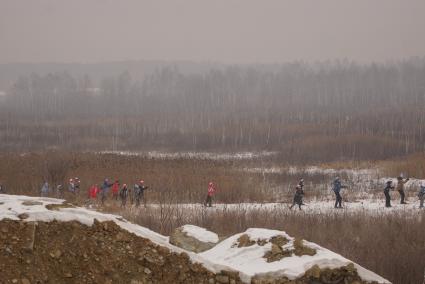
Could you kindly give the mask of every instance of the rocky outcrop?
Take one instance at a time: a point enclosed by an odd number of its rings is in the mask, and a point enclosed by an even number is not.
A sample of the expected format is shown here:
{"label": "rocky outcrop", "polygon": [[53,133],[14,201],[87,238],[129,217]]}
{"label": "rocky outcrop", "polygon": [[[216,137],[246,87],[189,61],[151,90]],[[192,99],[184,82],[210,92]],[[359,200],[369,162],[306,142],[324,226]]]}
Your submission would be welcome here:
{"label": "rocky outcrop", "polygon": [[[214,242],[210,242],[201,240],[195,236],[191,235],[186,231],[184,226],[182,227],[176,228],[170,236],[169,242],[174,245],[183,249],[197,253],[205,251],[210,249],[214,247],[217,243],[219,238]],[[205,229],[197,227],[200,229],[205,230]],[[207,231],[209,233],[213,233],[208,231]],[[196,226],[191,226],[194,227]]]}

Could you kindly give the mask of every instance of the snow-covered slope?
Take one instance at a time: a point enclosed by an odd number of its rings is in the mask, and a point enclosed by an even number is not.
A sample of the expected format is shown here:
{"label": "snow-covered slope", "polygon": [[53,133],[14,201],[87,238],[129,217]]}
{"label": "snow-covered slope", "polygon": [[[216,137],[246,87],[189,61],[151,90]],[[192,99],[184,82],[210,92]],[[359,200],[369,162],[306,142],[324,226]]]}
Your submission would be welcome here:
{"label": "snow-covered slope", "polygon": [[[5,219],[32,221],[43,221],[48,222],[53,220],[64,221],[75,220],[90,226],[94,223],[95,218],[99,221],[113,221],[122,228],[141,237],[146,238],[159,245],[166,247],[175,252],[186,252],[192,261],[203,264],[205,268],[217,273],[222,270],[233,271],[238,271],[241,279],[248,283],[252,277],[259,274],[273,274],[293,279],[301,275],[313,265],[317,265],[321,268],[327,267],[334,268],[347,265],[351,262],[339,255],[312,243],[304,243],[318,252],[313,256],[306,255],[286,257],[279,261],[267,262],[264,258],[265,251],[270,249],[271,243],[238,248],[233,245],[242,234],[235,235],[225,240],[212,249],[200,254],[189,252],[169,244],[169,238],[138,225],[130,223],[116,215],[101,213],[83,208],[75,207],[58,206],[48,209],[45,205],[61,205],[63,200],[56,199],[0,194],[0,220]],[[293,244],[293,239],[284,232],[261,229],[250,229],[246,232],[252,240],[269,239],[279,234],[290,240],[289,247]],[[379,283],[391,283],[372,272],[371,272],[355,264],[361,278],[366,281],[375,281]],[[194,229],[189,226],[186,231],[199,237],[202,231],[198,229]],[[212,240],[215,236],[208,234],[206,238]]]}
{"label": "snow-covered slope", "polygon": [[[294,239],[282,231],[254,228],[250,228],[246,232],[234,235],[223,241],[213,248],[199,255],[211,261],[231,268],[241,272],[250,277],[257,275],[263,275],[284,276],[290,279],[295,279],[301,277],[309,269],[316,265],[320,268],[329,268],[333,269],[348,265],[352,262],[342,256],[313,243],[304,241],[303,244],[308,247],[316,250],[316,254],[312,256],[308,255],[284,257],[280,260],[268,263],[264,255],[272,249],[272,243],[261,244],[261,241],[266,241],[278,236],[281,236],[290,241],[282,247],[286,250],[290,250],[294,248]],[[353,263],[358,272],[359,276],[366,281],[375,281],[379,283],[390,283],[385,279],[372,272],[365,269],[357,264]],[[244,235],[249,236],[249,239],[256,242],[252,245],[244,247],[237,247],[238,239]]]}

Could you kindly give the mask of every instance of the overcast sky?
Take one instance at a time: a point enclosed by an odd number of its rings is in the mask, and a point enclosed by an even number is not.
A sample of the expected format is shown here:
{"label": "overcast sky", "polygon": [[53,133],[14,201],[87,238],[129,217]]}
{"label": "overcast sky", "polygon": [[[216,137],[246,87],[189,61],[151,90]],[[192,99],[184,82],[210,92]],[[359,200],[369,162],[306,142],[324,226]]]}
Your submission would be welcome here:
{"label": "overcast sky", "polygon": [[298,60],[310,61],[343,58],[362,62],[391,60],[415,56],[425,56],[425,0],[313,0],[309,1],[263,0],[171,0],[167,1],[157,0],[148,1],[142,0],[0,0],[0,63],[13,62],[91,62],[141,59],[150,60],[172,60],[217,61],[226,63],[283,62]]}

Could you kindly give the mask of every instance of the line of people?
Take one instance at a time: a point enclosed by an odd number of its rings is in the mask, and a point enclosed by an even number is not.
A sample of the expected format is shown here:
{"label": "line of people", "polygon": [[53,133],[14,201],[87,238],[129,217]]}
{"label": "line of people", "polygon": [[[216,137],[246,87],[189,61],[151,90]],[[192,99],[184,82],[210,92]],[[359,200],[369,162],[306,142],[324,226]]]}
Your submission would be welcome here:
{"label": "line of people", "polygon": [[[143,180],[141,180],[133,186],[131,191],[125,183],[120,187],[120,183],[117,179],[114,183],[110,183],[107,177],[100,188],[96,183],[90,187],[88,194],[89,199],[92,200],[97,199],[97,195],[100,194],[101,198],[101,204],[103,205],[107,197],[110,187],[112,190],[112,198],[116,200],[121,199],[121,207],[126,207],[128,196],[130,198],[131,203],[139,207],[142,200],[146,208],[146,199],[144,196],[144,191],[148,189]],[[388,180],[384,189],[385,203],[385,207],[391,207],[391,201],[390,190],[397,190],[400,195],[400,204],[408,204],[405,200],[405,185],[409,180],[409,178],[404,179],[400,175],[397,179],[397,185],[393,186],[392,180]],[[339,177],[336,177],[332,183],[331,188],[335,195],[335,201],[334,208],[343,208],[342,201],[341,190],[349,187],[343,185]],[[296,186],[292,204],[289,208],[291,209],[297,204],[300,210],[302,209],[304,194],[304,179],[301,178]],[[212,207],[212,198],[216,192],[216,188],[213,182],[209,182],[208,187],[207,196],[204,202],[205,207]],[[74,194],[79,194],[81,181],[78,177],[69,180],[68,191]],[[418,196],[420,203],[419,208],[424,208],[425,192],[425,182],[420,185]],[[41,188],[41,196],[47,196],[49,192],[49,186],[46,181]],[[63,188],[61,184],[56,187],[58,197],[63,198]]]}
{"label": "line of people", "polygon": [[100,187],[96,184],[92,185],[89,190],[89,199],[93,200],[97,199],[97,195],[100,194],[101,205],[105,205],[104,204],[111,188],[112,194],[112,199],[117,201],[120,200],[121,202],[121,207],[125,207],[129,198],[131,203],[138,207],[139,207],[142,201],[146,208],[146,198],[144,193],[149,187],[145,185],[144,180],[140,180],[134,184],[131,190],[126,183],[121,184],[118,180],[112,183],[106,178]]}
{"label": "line of people", "polygon": [[[121,187],[119,180],[112,182],[107,178],[105,178],[101,186],[94,184],[88,188],[88,199],[91,201],[97,200],[100,195],[100,201],[103,206],[109,194],[110,188],[112,192],[112,199],[117,201],[120,200],[121,202],[121,207],[125,207],[129,198],[132,205],[134,204],[138,207],[143,202],[146,208],[146,199],[144,193],[149,187],[144,184],[144,180],[140,180],[134,184],[131,191],[125,182]],[[74,178],[70,178],[68,184],[68,192],[75,195],[80,195],[80,189],[81,183],[80,178],[76,177]],[[42,197],[46,197],[50,194],[51,189],[47,181],[45,181],[42,186],[40,192]],[[59,199],[64,197],[64,188],[62,184],[58,184],[56,187],[56,195]]]}
{"label": "line of people", "polygon": [[[405,185],[410,178],[403,179],[400,175],[397,179],[397,185],[395,188],[392,184],[392,180],[388,180],[384,189],[385,201],[385,207],[391,207],[391,201],[390,190],[397,190],[400,195],[400,204],[408,204],[405,200]],[[338,209],[343,208],[342,201],[341,190],[348,187],[342,184],[340,178],[336,177],[332,184],[332,190],[335,195],[335,203],[334,208]],[[295,189],[292,205],[288,208],[292,209],[297,204],[300,210],[302,210],[302,205],[306,205],[303,203],[304,193],[304,179],[301,178]],[[420,202],[419,208],[424,208],[425,192],[425,181],[419,187],[418,197]]]}

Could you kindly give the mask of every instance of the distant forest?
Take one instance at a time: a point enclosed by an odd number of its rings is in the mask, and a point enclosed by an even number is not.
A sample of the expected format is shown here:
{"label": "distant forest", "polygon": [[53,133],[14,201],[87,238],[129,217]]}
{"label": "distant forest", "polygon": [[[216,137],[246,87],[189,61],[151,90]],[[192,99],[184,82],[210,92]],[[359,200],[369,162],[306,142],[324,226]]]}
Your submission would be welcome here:
{"label": "distant forest", "polygon": [[34,73],[18,77],[7,89],[0,102],[0,151],[26,151],[46,149],[91,150],[146,150],[150,149],[192,151],[279,151],[281,159],[288,162],[322,162],[352,159],[356,160],[392,158],[425,150],[425,59],[416,58],[400,62],[361,65],[346,61],[337,61],[311,64],[300,62],[269,66],[259,65],[221,66],[201,67],[202,71],[183,72],[177,65],[162,66],[135,77],[130,70],[116,75],[93,78],[91,74],[77,75],[64,71],[40,74]]}

